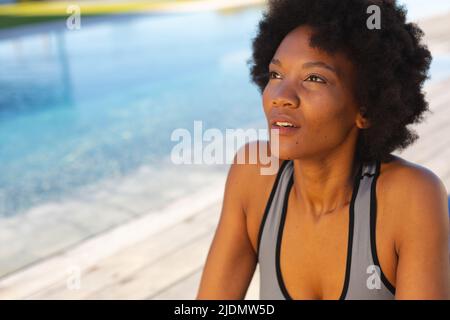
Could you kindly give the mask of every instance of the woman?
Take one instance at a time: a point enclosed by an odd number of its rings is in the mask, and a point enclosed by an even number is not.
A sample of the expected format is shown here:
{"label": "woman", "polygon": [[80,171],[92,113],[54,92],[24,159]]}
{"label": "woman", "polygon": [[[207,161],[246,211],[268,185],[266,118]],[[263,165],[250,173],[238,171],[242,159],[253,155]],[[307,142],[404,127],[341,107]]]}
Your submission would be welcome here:
{"label": "woman", "polygon": [[[227,179],[221,217],[205,264],[197,299],[243,299],[258,262],[260,266],[260,299],[449,299],[448,226],[447,191],[438,177],[429,170],[390,154],[395,150],[404,148],[418,138],[406,125],[418,122],[428,107],[421,88],[426,78],[431,59],[430,53],[421,42],[422,32],[415,24],[405,22],[405,10],[389,0],[269,0],[269,9],[264,15],[253,43],[252,79],[259,87],[269,128],[279,130],[279,169],[276,176],[260,175],[261,164],[232,164]],[[370,28],[368,7],[375,4],[380,10],[381,28]],[[250,148],[247,144],[240,152],[248,153]]]}

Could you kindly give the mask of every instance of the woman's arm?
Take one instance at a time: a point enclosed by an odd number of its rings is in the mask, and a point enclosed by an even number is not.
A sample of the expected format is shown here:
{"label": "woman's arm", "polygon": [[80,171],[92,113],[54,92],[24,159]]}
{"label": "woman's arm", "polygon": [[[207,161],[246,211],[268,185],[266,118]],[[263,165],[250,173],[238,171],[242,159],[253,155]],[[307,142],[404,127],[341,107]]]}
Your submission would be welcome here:
{"label": "woman's arm", "polygon": [[249,182],[246,171],[246,165],[240,164],[232,164],[229,171],[226,183],[223,203],[220,218],[207,258],[196,299],[244,299],[256,267],[257,262],[257,258],[248,236],[246,218],[243,204],[246,191],[249,187]]}
{"label": "woman's arm", "polygon": [[403,218],[399,227],[398,254],[399,258],[397,268],[396,299],[449,299],[449,224],[447,194],[445,187],[438,177],[430,171],[415,172],[405,176],[403,195],[402,214]]}

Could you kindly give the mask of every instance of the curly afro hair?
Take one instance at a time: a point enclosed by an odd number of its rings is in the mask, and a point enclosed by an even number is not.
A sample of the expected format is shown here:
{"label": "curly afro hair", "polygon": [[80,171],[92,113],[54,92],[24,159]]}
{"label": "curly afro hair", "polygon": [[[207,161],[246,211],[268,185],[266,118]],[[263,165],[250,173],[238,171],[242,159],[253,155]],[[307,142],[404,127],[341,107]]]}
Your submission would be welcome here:
{"label": "curly afro hair", "polygon": [[[419,136],[406,125],[422,121],[424,112],[429,110],[422,89],[424,81],[429,78],[428,72],[432,57],[428,49],[421,41],[423,34],[422,30],[414,23],[406,23],[406,8],[398,4],[393,0],[269,0],[268,7],[264,12],[259,24],[256,36],[252,40],[252,58],[247,61],[250,66],[251,81],[258,86],[261,94],[268,81],[268,66],[278,47],[286,35],[298,26],[305,25],[313,28],[314,33],[309,44],[330,54],[342,52],[354,63],[357,75],[355,95],[362,114],[372,125],[368,128],[360,131],[357,142],[355,156],[362,161],[380,160],[385,163],[391,159],[391,152],[397,149],[401,150],[415,141]],[[380,9],[381,29],[368,29],[367,20],[372,14],[367,12],[370,5],[377,5]]]}

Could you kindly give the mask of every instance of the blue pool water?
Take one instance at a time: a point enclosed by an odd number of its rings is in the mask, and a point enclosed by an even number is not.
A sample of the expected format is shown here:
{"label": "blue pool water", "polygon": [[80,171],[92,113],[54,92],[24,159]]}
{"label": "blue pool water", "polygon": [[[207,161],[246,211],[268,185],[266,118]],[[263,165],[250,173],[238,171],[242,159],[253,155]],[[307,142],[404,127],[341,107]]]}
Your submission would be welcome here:
{"label": "blue pool water", "polygon": [[176,128],[192,128],[193,120],[204,120],[204,127],[233,128],[262,118],[257,90],[248,84],[248,72],[244,61],[250,57],[250,38],[258,19],[259,11],[254,9],[230,14],[206,13],[178,16],[127,18],[87,26],[78,31],[51,31],[0,42],[0,84],[2,88],[0,96],[0,197],[3,201],[0,215],[12,214],[42,201],[59,198],[82,186],[106,177],[121,176],[143,164],[150,164],[168,155],[173,144],[170,140],[170,133]]}
{"label": "blue pool water", "polygon": [[[169,136],[175,128],[192,128],[193,120],[203,120],[205,128],[233,128],[264,121],[260,98],[256,88],[249,83],[248,70],[245,61],[251,56],[250,43],[262,10],[255,8],[226,14],[214,12],[184,15],[151,17],[147,16],[116,19],[85,25],[78,31],[66,31],[64,23],[54,29],[0,40],[0,173],[0,216],[16,214],[36,204],[69,196],[80,187],[108,177],[121,177],[144,164],[151,165],[168,156],[173,145]],[[432,73],[436,80],[449,75],[442,70],[449,70],[450,58],[444,55],[433,62]]]}

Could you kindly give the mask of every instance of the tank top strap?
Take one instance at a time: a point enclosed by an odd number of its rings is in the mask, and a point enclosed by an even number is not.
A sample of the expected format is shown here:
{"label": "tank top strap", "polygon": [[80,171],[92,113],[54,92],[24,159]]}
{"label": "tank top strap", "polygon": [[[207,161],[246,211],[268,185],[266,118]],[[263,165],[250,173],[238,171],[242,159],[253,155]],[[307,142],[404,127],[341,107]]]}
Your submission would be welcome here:
{"label": "tank top strap", "polygon": [[280,167],[269,198],[267,202],[260,228],[258,238],[257,256],[260,269],[260,299],[282,300],[285,299],[278,282],[276,266],[276,250],[278,237],[284,202],[286,197],[286,191],[292,181],[293,173],[293,162],[290,160],[285,160]]}
{"label": "tank top strap", "polygon": [[350,209],[350,225],[353,230],[349,246],[350,251],[350,267],[348,271],[348,278],[345,282],[347,287],[343,294],[346,299],[361,299],[362,296],[368,299],[392,299],[394,289],[388,282],[381,270],[376,253],[375,238],[376,204],[376,182],[380,172],[381,161],[373,161],[362,164],[359,179],[355,185],[357,188],[356,196]]}
{"label": "tank top strap", "polygon": [[285,160],[280,166],[268,200],[265,209],[258,236],[258,247],[257,245],[258,257],[262,246],[261,242],[263,234],[270,233],[274,240],[276,240],[279,225],[281,218],[282,209],[286,191],[290,180],[293,174],[293,162],[290,160]]}

